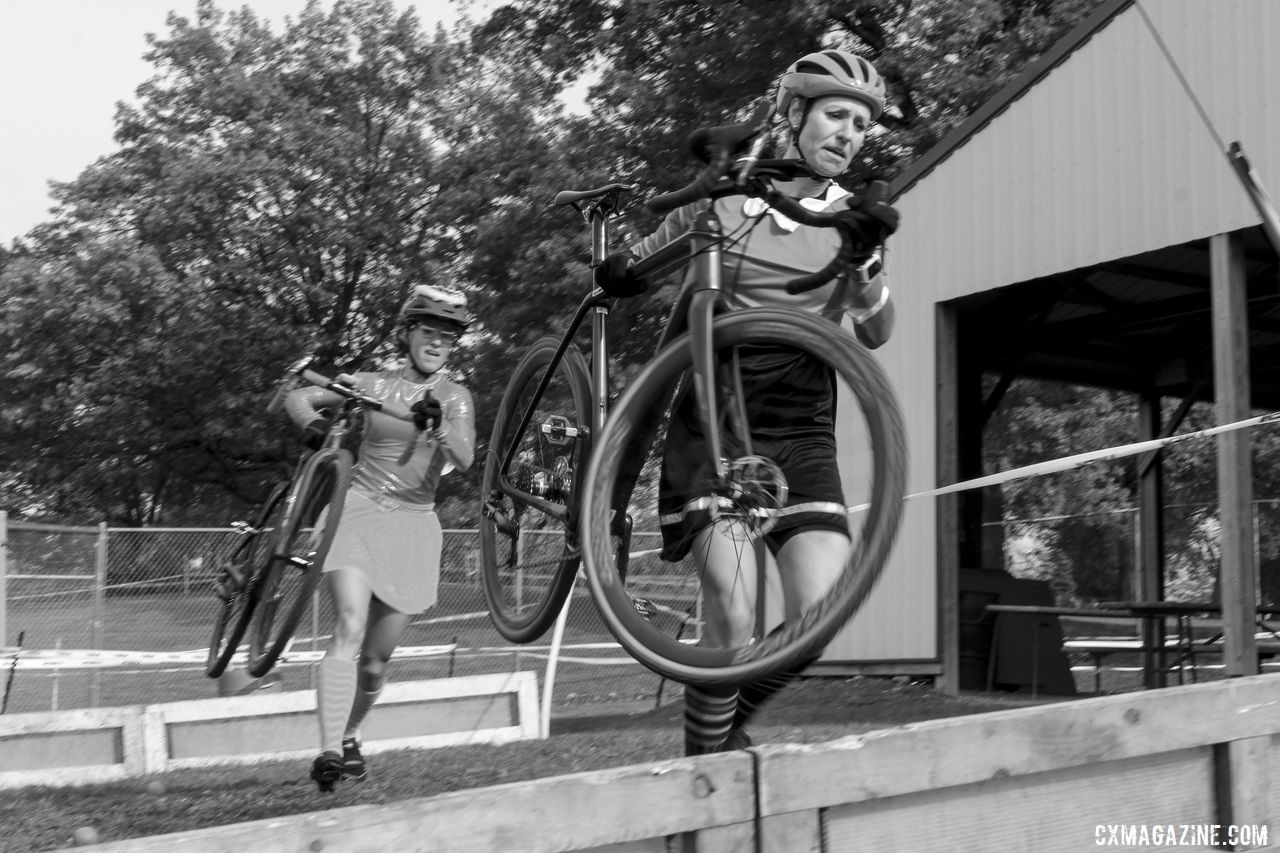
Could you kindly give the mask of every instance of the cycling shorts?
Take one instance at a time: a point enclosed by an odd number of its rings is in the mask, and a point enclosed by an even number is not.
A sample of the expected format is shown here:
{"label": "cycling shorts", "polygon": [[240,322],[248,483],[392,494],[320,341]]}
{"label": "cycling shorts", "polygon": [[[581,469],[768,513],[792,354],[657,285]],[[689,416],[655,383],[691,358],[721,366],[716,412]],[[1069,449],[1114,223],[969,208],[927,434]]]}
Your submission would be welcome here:
{"label": "cycling shorts", "polygon": [[[745,345],[738,348],[753,454],[770,459],[781,468],[788,487],[788,498],[774,526],[766,535],[766,542],[774,554],[790,536],[812,529],[834,530],[849,535],[846,507],[838,465],[834,432],[835,406],[834,375],[830,368],[803,352],[776,345]],[[713,472],[689,382],[675,405],[664,448],[659,497],[659,509],[663,539],[662,559],[675,562],[687,555],[694,535],[713,521],[709,488]],[[729,460],[744,454],[744,448],[730,445],[722,450]]]}

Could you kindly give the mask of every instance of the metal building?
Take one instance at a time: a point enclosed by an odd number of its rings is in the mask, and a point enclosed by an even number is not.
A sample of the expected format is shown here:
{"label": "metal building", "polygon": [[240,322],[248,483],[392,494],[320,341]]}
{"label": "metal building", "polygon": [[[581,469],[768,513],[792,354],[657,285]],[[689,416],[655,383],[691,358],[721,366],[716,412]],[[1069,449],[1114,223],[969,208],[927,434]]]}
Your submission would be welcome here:
{"label": "metal building", "polygon": [[[1177,425],[1159,423],[1161,398],[1216,400],[1219,423],[1237,420],[1253,406],[1280,409],[1280,312],[1276,255],[1259,212],[1223,149],[1240,141],[1262,183],[1280,187],[1280,54],[1271,43],[1280,32],[1280,3],[1275,0],[1106,0],[1085,22],[898,178],[893,188],[904,225],[892,241],[890,269],[898,314],[894,339],[878,352],[899,392],[909,428],[911,494],[982,475],[980,447],[981,375],[1042,377],[1130,391],[1141,394],[1144,428],[1151,437]],[[935,674],[944,688],[957,685],[957,570],[980,559],[981,492],[909,500],[903,531],[878,589],[823,659],[862,672]],[[1253,604],[1249,518],[1248,430],[1219,437],[1219,455],[1230,463],[1222,479],[1224,620]],[[1140,569],[1147,593],[1158,594],[1159,548],[1145,537]],[[1158,477],[1151,473],[1139,487],[1150,529],[1158,533]]]}

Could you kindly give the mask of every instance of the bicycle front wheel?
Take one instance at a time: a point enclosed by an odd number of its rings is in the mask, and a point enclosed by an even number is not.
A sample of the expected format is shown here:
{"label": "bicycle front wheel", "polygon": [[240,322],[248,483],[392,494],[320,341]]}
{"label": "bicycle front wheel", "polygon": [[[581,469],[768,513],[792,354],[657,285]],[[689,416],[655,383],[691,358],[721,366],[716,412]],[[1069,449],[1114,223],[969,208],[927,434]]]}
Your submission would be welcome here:
{"label": "bicycle front wheel", "polygon": [[[612,412],[586,474],[582,512],[583,554],[592,594],[610,631],[632,656],[659,675],[687,684],[743,684],[790,669],[817,655],[860,606],[880,575],[897,533],[905,490],[907,458],[902,415],[888,379],[874,358],[846,331],[815,315],[791,309],[750,309],[719,316],[712,327],[718,366],[713,382],[692,382],[692,351],[687,334],[663,349],[631,383]],[[825,594],[803,613],[788,612],[781,582],[764,545],[782,540],[768,535],[777,524],[780,533],[804,512],[820,512],[828,525],[848,526],[848,540],[837,531],[839,573]],[[721,415],[714,427],[721,448],[719,461],[686,450],[693,443],[704,449],[713,442],[696,426],[697,442],[691,442],[688,412],[695,396],[714,391]],[[707,597],[724,602],[727,591],[749,602],[755,625],[752,637],[728,642],[720,607],[706,608]],[[667,504],[671,503],[671,482],[695,465],[702,466],[691,490],[659,520],[656,507],[661,477],[667,477]],[[636,524],[628,566],[612,546],[611,519],[625,508]],[[839,476],[844,503],[801,499],[800,494],[824,476]],[[761,366],[798,364],[798,374],[779,372],[760,385]],[[619,490],[619,471],[640,471],[628,499]],[[820,449],[798,465],[796,434]],[[690,512],[699,520],[682,539],[672,531]],[[816,398],[822,401],[812,419],[795,413]],[[659,549],[654,533],[661,523],[667,526],[669,540]],[[813,470],[831,468],[828,458],[838,460],[839,475]]]}
{"label": "bicycle front wheel", "polygon": [[263,570],[271,554],[271,545],[284,513],[289,482],[285,481],[274,487],[258,514],[253,527],[247,530],[228,559],[227,567],[219,582],[218,598],[212,636],[206,661],[206,673],[211,679],[221,676],[237,651],[248,627],[257,603],[256,579]]}
{"label": "bicycle front wheel", "polygon": [[258,601],[249,633],[249,653],[248,672],[255,677],[261,677],[271,670],[292,641],[297,626],[313,600],[313,596],[320,582],[322,567],[342,514],[343,505],[352,477],[352,457],[346,450],[325,448],[305,461],[287,496],[282,521],[273,537],[267,566],[258,576],[255,588]]}
{"label": "bicycle front wheel", "polygon": [[[542,636],[557,616],[576,578],[580,557],[575,535],[581,476],[589,451],[589,384],[584,359],[571,344],[558,362],[554,360],[560,339],[545,336],[534,343],[513,370],[495,419],[483,474],[482,494],[485,502],[480,527],[482,584],[492,622],[503,637],[514,643],[530,643]],[[547,384],[539,395],[538,389],[545,376]]]}

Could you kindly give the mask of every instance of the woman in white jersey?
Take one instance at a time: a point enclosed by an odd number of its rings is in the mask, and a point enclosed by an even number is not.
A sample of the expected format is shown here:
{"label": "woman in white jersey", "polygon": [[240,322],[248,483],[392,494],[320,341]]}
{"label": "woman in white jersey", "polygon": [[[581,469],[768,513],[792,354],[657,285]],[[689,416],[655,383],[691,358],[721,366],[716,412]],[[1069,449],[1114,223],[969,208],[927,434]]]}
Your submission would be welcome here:
{"label": "woman in white jersey", "polygon": [[[475,434],[471,394],[448,378],[444,366],[469,320],[465,297],[456,291],[419,284],[403,304],[396,334],[405,359],[399,368],[338,378],[395,409],[414,412],[414,425],[380,412],[369,412],[359,447],[352,485],[345,499],[343,514],[323,569],[337,612],[332,638],[318,669],[318,707],[321,753],[314,761],[310,777],[326,792],[341,778],[364,779],[368,771],[360,750],[359,727],[383,688],[387,664],[412,616],[436,604],[442,544],[441,526],[434,511],[436,487],[441,475],[452,469],[463,471],[472,465]],[[287,412],[307,433],[322,434],[328,428],[320,410],[341,405],[343,398],[334,391],[312,386],[293,390],[286,399]]]}
{"label": "woman in white jersey", "polygon": [[[739,348],[757,452],[779,461],[789,485],[787,512],[765,536],[782,578],[787,618],[795,617],[823,597],[840,573],[849,538],[843,493],[835,457],[833,388],[827,369],[804,354],[779,346]],[[775,184],[776,189],[813,209],[854,209],[860,250],[870,252],[898,227],[895,209],[877,198],[852,199],[834,180],[848,170],[885,103],[885,83],[870,62],[846,51],[826,50],[806,55],[790,66],[779,80],[775,117],[787,126],[786,157],[804,161],[813,175]],[[883,275],[858,292],[838,281],[802,294],[787,294],[786,282],[824,267],[841,247],[838,231],[799,225],[754,199],[731,196],[713,202],[727,239],[722,246],[725,297],[730,308],[787,306],[812,311],[837,322],[848,312],[860,341],[871,348],[888,340],[894,310]],[[691,398],[687,396],[673,417],[666,444],[660,494],[665,559],[678,560],[692,552],[703,574],[704,643],[739,645],[749,638],[754,625],[754,590],[741,583],[742,534],[724,522],[712,523],[700,506],[698,484],[708,464]],[[742,688],[686,688],[685,753],[698,754],[750,745],[744,726],[759,705],[792,679],[801,668]],[[621,254],[608,257],[597,271],[597,284],[616,296],[634,295],[645,288],[629,270],[630,260],[647,255],[685,232],[696,215],[711,202],[703,201],[673,211],[653,234]]]}

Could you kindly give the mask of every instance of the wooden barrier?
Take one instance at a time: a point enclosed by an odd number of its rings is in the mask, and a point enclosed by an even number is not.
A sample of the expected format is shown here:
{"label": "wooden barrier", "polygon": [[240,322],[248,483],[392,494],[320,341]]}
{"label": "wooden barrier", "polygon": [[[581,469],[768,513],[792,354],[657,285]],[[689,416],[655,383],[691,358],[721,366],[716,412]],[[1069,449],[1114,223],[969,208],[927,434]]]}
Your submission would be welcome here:
{"label": "wooden barrier", "polygon": [[656,853],[678,848],[689,853],[783,853],[869,850],[974,851],[1001,849],[1047,853],[1118,847],[1142,833],[1188,832],[1207,843],[1179,846],[1208,851],[1212,826],[1225,837],[1228,823],[1251,829],[1249,840],[1235,849],[1280,850],[1274,831],[1280,811],[1280,676],[1259,676],[926,722],[813,745],[779,745],[451,793],[383,806],[361,806],[79,848],[101,851],[285,851],[410,851]]}
{"label": "wooden barrier", "polygon": [[[4,757],[0,789],[38,784],[64,785],[100,782],[191,767],[312,756],[316,750],[315,690],[303,690],[161,704],[0,716],[0,752]],[[536,675],[530,671],[388,684],[363,728],[366,752],[373,753],[390,749],[420,748],[540,737]]]}

